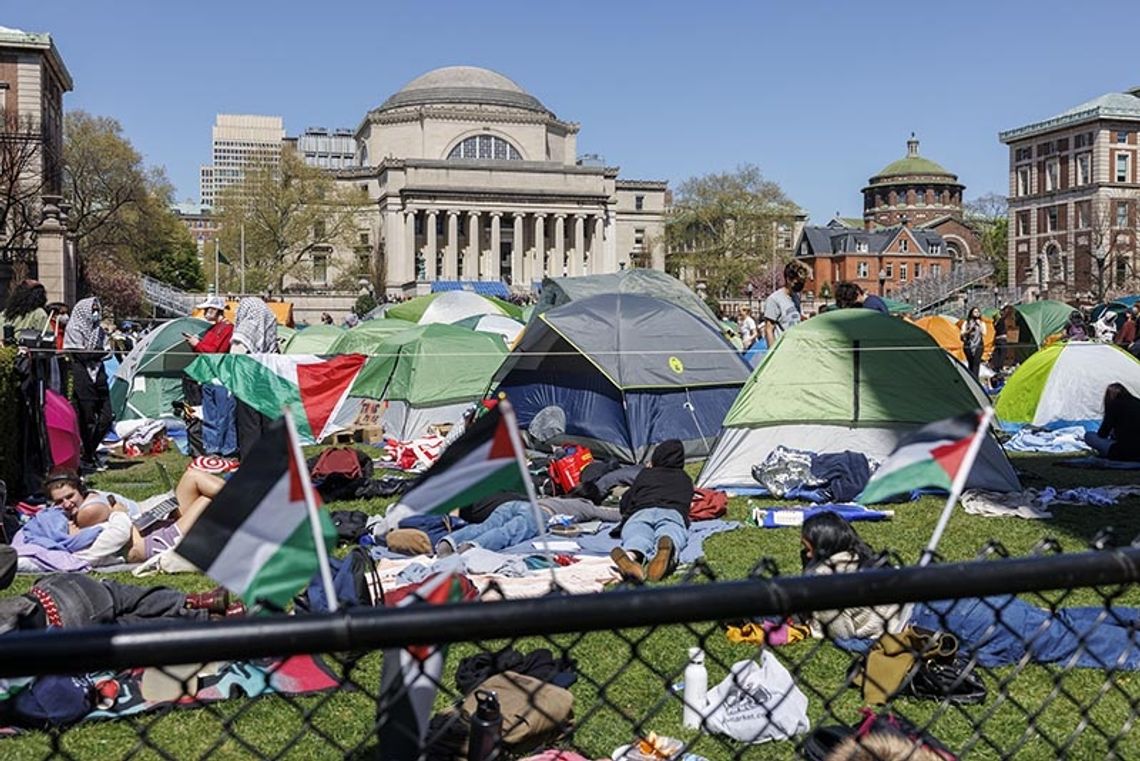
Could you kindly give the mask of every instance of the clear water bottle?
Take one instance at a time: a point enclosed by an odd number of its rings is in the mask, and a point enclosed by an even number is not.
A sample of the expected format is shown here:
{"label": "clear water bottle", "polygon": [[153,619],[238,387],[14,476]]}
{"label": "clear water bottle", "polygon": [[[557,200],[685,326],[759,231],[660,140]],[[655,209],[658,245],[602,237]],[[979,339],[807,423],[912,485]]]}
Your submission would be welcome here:
{"label": "clear water bottle", "polygon": [[689,648],[689,662],[684,671],[683,710],[682,722],[685,729],[699,729],[702,725],[707,701],[708,675],[704,662],[705,655],[702,649],[698,647]]}

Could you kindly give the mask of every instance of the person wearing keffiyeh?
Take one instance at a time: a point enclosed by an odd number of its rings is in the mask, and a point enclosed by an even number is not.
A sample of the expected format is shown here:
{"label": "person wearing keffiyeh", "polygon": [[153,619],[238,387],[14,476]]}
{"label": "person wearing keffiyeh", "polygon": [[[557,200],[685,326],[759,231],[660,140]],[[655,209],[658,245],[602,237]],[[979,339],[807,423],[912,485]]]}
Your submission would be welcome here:
{"label": "person wearing keffiyeh", "polygon": [[[245,297],[240,300],[236,311],[235,326],[231,343],[231,353],[252,354],[279,353],[276,317],[263,300],[256,297]],[[235,415],[239,455],[243,460],[271,420],[241,399],[236,399]]]}
{"label": "person wearing keffiyeh", "polygon": [[105,469],[98,456],[98,446],[111,428],[113,417],[110,404],[108,380],[103,360],[106,355],[107,335],[101,325],[101,304],[97,298],[87,298],[79,301],[72,310],[64,335],[63,350],[72,358],[73,402],[77,413],[81,437],[83,461],[82,466],[86,469]]}

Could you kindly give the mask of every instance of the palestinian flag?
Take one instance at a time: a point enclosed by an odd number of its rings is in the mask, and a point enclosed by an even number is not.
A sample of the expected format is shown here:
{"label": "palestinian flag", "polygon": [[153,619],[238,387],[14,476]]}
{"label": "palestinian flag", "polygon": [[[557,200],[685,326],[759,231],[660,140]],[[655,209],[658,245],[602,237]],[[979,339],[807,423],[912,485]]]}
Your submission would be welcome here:
{"label": "palestinian flag", "polygon": [[[312,578],[320,568],[310,515],[306,503],[301,469],[305,467],[297,442],[291,441],[286,420],[283,416],[266,429],[242,464],[178,544],[176,552],[220,584],[240,594],[249,605],[265,601],[282,609]],[[318,512],[326,550],[335,547],[336,531],[326,511]]]}
{"label": "palestinian flag", "polygon": [[500,491],[524,491],[525,485],[512,442],[512,432],[508,426],[513,425],[513,417],[509,422],[502,411],[503,404],[499,404],[474,421],[460,437],[444,450],[440,457],[416,482],[404,495],[388,515],[404,516],[410,514],[444,514],[455,508],[468,505]]}
{"label": "palestinian flag", "polygon": [[[381,761],[403,761],[422,758],[433,705],[441,681],[446,649],[415,644],[404,649],[389,649],[384,651],[381,678],[381,686],[377,704],[377,718],[378,756]],[[397,607],[420,603],[441,604],[460,601],[464,598],[462,582],[454,573],[441,573],[424,581],[416,592],[400,600]]]}
{"label": "palestinian flag", "polygon": [[218,381],[239,399],[271,419],[280,417],[282,409],[287,406],[292,409],[302,443],[316,443],[341,430],[348,428],[356,418],[360,401],[354,397],[353,390],[368,359],[363,355],[350,354],[327,358],[310,355],[292,355],[270,354],[246,355],[200,355],[186,369],[187,375],[202,383]]}
{"label": "palestinian flag", "polygon": [[916,489],[933,487],[949,492],[956,476],[963,467],[970,468],[973,464],[964,462],[974,436],[987,434],[984,430],[979,430],[979,416],[976,412],[931,423],[904,437],[871,478],[856,501],[865,504],[881,502],[901,494],[907,494]]}

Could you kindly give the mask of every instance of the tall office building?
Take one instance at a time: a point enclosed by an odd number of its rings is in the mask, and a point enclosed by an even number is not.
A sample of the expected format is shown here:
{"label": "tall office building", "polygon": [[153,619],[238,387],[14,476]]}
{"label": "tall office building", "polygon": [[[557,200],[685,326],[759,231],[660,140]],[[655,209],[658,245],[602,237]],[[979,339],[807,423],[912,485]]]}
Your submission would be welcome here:
{"label": "tall office building", "polygon": [[201,205],[208,207],[213,207],[221,189],[242,179],[247,166],[262,162],[278,162],[285,135],[282,118],[275,116],[218,114],[212,130],[212,164],[201,167],[200,182]]}
{"label": "tall office building", "polygon": [[295,143],[295,148],[306,164],[328,169],[348,168],[355,165],[356,144],[351,129],[337,129],[331,130],[321,127],[309,127],[296,138],[290,138],[289,141]]}

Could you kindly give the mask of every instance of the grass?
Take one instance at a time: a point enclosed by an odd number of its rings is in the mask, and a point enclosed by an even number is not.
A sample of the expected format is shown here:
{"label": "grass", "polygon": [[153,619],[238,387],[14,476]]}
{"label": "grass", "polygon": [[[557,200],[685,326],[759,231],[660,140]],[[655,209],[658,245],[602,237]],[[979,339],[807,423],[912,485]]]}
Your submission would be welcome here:
{"label": "grass", "polygon": [[[240,759],[267,756],[302,759],[339,758],[349,749],[373,747],[374,694],[379,681],[380,655],[371,652],[346,671],[359,689],[303,698],[236,699],[201,708],[143,716],[130,721],[84,723],[61,733],[33,732],[0,742],[0,759],[36,759],[57,755],[105,760],[117,758]],[[692,751],[711,759],[784,759],[796,757],[794,742],[780,742],[750,747],[682,730],[680,702],[668,690],[681,676],[689,646],[701,645],[708,655],[710,687],[722,679],[733,662],[757,656],[756,647],[730,644],[716,623],[678,626],[455,645],[450,649],[443,683],[454,686],[454,669],[462,657],[508,644],[525,651],[542,646],[576,659],[575,730],[563,743],[593,758],[603,758],[640,732],[652,731],[695,741]],[[1128,741],[1140,698],[1140,674],[1021,665],[985,672],[990,697],[980,706],[950,707],[927,701],[897,700],[893,707],[971,758],[1140,758],[1140,750]],[[1140,498],[1110,508],[1057,507],[1050,521],[981,518],[955,511],[941,549],[947,560],[973,559],[989,539],[997,540],[1012,556],[1034,552],[1043,538],[1056,539],[1068,552],[1084,548],[1104,527],[1114,527],[1124,542],[1140,534]],[[810,641],[774,650],[808,696],[812,725],[855,722],[861,701],[857,692],[843,687],[850,656],[825,642]],[[772,558],[783,573],[797,573],[799,560],[798,530],[748,528],[712,537],[705,544],[707,563],[721,579],[744,579],[762,558]],[[861,534],[872,546],[893,549],[908,562],[916,561],[941,510],[941,499],[928,498],[898,506],[892,522],[859,525]],[[1015,459],[1026,487],[1095,485],[1133,482],[1135,473],[1069,470],[1057,467],[1054,458],[1029,456]],[[158,490],[157,470],[146,460],[99,475],[96,486],[142,498]],[[1064,605],[1102,605],[1103,597],[1094,589],[1050,593],[1044,597]],[[197,592],[213,585],[203,577],[185,574],[141,581]],[[747,521],[749,506],[745,499],[732,499],[728,518]],[[336,507],[378,512],[385,502],[338,503]],[[1140,591],[1129,587],[1118,599],[1118,604],[1140,606]],[[161,457],[173,473],[182,470],[185,459],[170,453]],[[6,594],[23,593],[34,579],[22,575]],[[455,695],[441,694],[436,708],[444,708]],[[118,580],[140,582],[124,574]]]}

